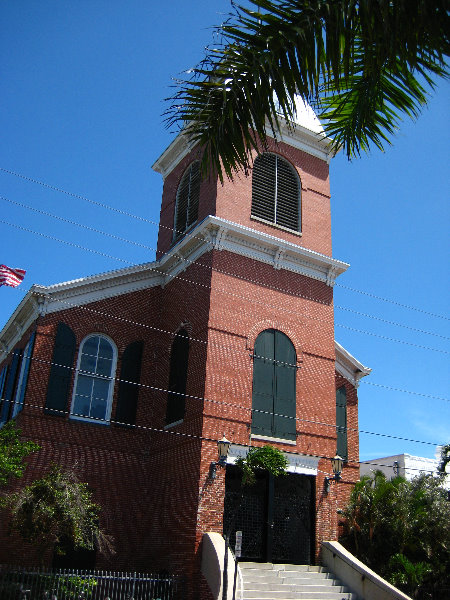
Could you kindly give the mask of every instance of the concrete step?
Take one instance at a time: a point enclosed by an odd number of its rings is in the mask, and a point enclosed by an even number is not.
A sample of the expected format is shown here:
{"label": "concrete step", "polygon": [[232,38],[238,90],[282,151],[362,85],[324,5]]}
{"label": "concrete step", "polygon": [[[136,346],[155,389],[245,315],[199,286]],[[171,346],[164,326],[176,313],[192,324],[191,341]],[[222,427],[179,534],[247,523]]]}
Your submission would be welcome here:
{"label": "concrete step", "polygon": [[247,570],[254,569],[259,570],[282,571],[322,572],[326,572],[325,568],[321,566],[311,565],[305,565],[269,563],[245,562],[240,562],[239,565],[242,570]]}
{"label": "concrete step", "polygon": [[261,579],[274,581],[294,579],[303,579],[314,580],[318,582],[333,580],[333,574],[326,572],[313,572],[291,571],[273,571],[265,570],[259,571],[255,569],[242,570],[243,575],[249,580],[259,580]]}
{"label": "concrete step", "polygon": [[249,588],[256,589],[264,589],[270,586],[272,590],[277,586],[295,586],[313,586],[327,588],[341,584],[337,579],[299,578],[285,578],[277,577],[273,578],[265,577],[254,577],[242,576]]}
{"label": "concrete step", "polygon": [[[273,583],[269,586],[271,591],[286,591],[293,592],[297,591],[304,592],[324,592],[328,591],[337,592],[349,592],[349,589],[341,585],[323,586],[325,585],[316,585],[309,583],[298,584],[284,583]],[[245,580],[248,584],[245,588],[254,591],[261,590],[265,591],[269,588],[266,584],[253,582],[249,583]]]}
{"label": "concrete step", "polygon": [[274,591],[264,592],[260,590],[253,591],[249,590],[244,592],[243,596],[243,600],[358,600],[358,595],[348,592],[336,592],[338,593],[325,592],[297,591],[293,592],[284,590],[280,591]]}
{"label": "concrete step", "polygon": [[332,573],[319,566],[282,564],[260,563],[240,563],[244,586],[244,600],[358,600],[357,596],[339,582]]}

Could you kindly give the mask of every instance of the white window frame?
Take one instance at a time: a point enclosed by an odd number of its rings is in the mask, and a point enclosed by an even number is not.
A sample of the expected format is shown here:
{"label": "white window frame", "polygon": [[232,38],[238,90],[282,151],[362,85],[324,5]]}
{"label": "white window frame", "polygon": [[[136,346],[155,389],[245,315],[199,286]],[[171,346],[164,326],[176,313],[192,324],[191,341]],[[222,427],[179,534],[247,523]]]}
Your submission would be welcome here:
{"label": "white window frame", "polygon": [[[77,359],[76,374],[73,387],[70,415],[70,419],[106,425],[110,424],[112,406],[118,353],[116,345],[110,337],[102,333],[89,333],[82,341],[79,346]],[[82,351],[86,341],[93,337],[97,337],[102,338],[108,342],[111,346],[113,351],[113,355],[111,373],[109,377],[104,377],[91,373],[87,373],[89,377],[104,380],[109,380],[109,386],[105,419],[101,419],[75,414],[73,412],[76,396],[78,380],[80,373],[86,377],[86,372],[80,372],[80,366],[83,353]]]}

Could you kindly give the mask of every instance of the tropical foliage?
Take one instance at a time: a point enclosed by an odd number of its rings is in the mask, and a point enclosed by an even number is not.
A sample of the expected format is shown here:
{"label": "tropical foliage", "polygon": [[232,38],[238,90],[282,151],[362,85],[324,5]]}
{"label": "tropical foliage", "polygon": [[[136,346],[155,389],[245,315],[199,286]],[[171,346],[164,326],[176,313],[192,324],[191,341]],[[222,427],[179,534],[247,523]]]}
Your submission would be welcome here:
{"label": "tropical foliage", "polygon": [[288,465],[287,460],[283,453],[279,450],[269,445],[251,448],[245,458],[240,458],[236,461],[236,465],[240,467],[243,472],[242,481],[243,485],[252,485],[255,481],[255,471],[259,469],[267,471],[275,477],[286,474],[286,470]]}
{"label": "tropical foliage", "polygon": [[111,541],[102,531],[99,526],[100,507],[94,501],[86,483],[80,483],[73,471],[66,471],[56,465],[42,478],[36,480],[18,492],[9,495],[8,502],[12,517],[10,525],[11,529],[17,531],[25,541],[35,545],[39,556],[43,561],[47,552],[51,549],[58,554],[64,554],[68,544],[75,549],[83,548],[89,550],[96,548],[101,552],[112,551]]}
{"label": "tropical foliage", "polygon": [[403,116],[416,117],[427,101],[427,94],[433,89],[436,78],[448,76],[446,61],[449,54],[449,26],[448,3],[444,0],[247,0],[245,7],[232,3],[233,11],[225,22],[216,29],[216,44],[207,50],[204,60],[183,80],[179,81],[166,114],[168,124],[184,128],[189,137],[202,148],[202,171],[217,170],[220,180],[252,165],[252,151],[265,146],[268,134],[277,137],[282,115],[288,122],[293,120],[296,112],[294,98],[296,94],[313,106],[323,121],[326,133],[334,139],[334,148],[341,147],[350,159],[374,145],[382,149],[392,136]]}
{"label": "tropical foliage", "polygon": [[[427,590],[437,590],[450,589],[450,504],[447,491],[441,485],[441,478],[430,475],[420,475],[409,482],[400,476],[388,481],[382,472],[378,471],[372,477],[366,476],[356,484],[352,492],[349,504],[344,512],[345,522],[345,535],[340,541],[361,560],[378,573],[411,595],[426,598]],[[439,597],[436,591],[434,598]]]}
{"label": "tropical foliage", "polygon": [[24,460],[29,454],[38,450],[39,446],[31,441],[21,441],[20,437],[21,431],[16,426],[15,421],[10,421],[0,429],[0,487],[6,486],[12,477],[20,478],[23,474],[26,464]]}

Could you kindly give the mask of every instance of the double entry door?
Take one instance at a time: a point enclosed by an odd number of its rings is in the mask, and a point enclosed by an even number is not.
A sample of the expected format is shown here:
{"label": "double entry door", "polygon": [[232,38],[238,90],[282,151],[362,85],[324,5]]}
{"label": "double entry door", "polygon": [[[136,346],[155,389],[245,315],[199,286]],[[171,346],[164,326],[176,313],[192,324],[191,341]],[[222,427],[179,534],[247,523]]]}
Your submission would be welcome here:
{"label": "double entry door", "polygon": [[229,537],[231,548],[235,547],[235,531],[242,531],[242,549],[241,560],[279,563],[310,564],[313,555],[314,535],[314,499],[315,477],[290,473],[276,478],[266,472],[257,472],[255,485],[241,486],[241,471],[238,467],[229,465],[226,472],[226,483],[224,513],[224,534]]}

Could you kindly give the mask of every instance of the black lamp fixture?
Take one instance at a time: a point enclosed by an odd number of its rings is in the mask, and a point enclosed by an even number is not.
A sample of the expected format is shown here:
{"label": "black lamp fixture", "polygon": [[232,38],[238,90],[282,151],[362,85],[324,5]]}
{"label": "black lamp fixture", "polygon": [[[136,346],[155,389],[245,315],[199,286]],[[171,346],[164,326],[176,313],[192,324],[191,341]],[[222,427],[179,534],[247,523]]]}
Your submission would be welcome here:
{"label": "black lamp fixture", "polygon": [[229,449],[231,443],[224,435],[222,439],[217,441],[218,449],[218,462],[211,462],[209,472],[209,478],[213,481],[216,477],[216,472],[217,466],[224,467],[226,466],[226,461]]}
{"label": "black lamp fixture", "polygon": [[325,489],[326,493],[329,493],[332,480],[337,482],[341,480],[341,475],[344,461],[342,457],[337,454],[331,461],[332,469],[334,476],[333,478],[325,477],[324,484],[325,482]]}

